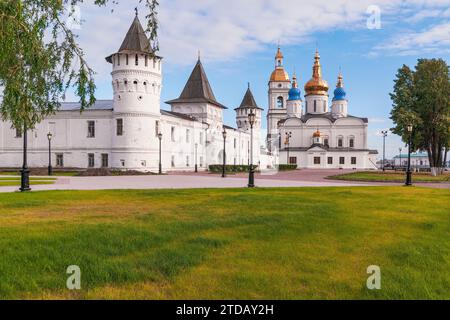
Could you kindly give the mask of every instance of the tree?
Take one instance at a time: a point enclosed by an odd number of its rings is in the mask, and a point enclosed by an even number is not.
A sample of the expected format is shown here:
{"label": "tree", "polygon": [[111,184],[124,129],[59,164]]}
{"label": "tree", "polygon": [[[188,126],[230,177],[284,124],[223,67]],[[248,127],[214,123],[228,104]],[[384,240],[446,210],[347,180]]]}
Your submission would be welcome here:
{"label": "tree", "polygon": [[[29,187],[24,188],[24,184],[28,184],[28,169],[26,163],[26,144],[27,130],[32,129],[44,118],[56,112],[60,106],[60,102],[69,88],[73,86],[80,100],[82,111],[95,103],[95,93],[94,72],[85,59],[84,52],[77,43],[76,36],[70,29],[67,24],[68,19],[75,19],[75,5],[80,4],[84,0],[0,0],[0,90],[3,90],[0,106],[0,113],[2,121],[10,121],[13,127],[23,132],[24,144],[24,162],[22,171],[22,191],[28,191]],[[146,17],[148,22],[146,31],[156,51],[158,50],[157,34],[158,28],[157,14],[158,0],[136,0],[138,4],[144,2],[149,11]],[[95,0],[94,5],[103,6],[110,2],[117,4],[118,0]]]}
{"label": "tree", "polygon": [[414,71],[404,64],[397,72],[393,91],[390,95],[393,102],[393,108],[391,112],[391,118],[396,126],[391,131],[401,136],[404,142],[408,142],[409,136],[406,128],[411,123],[414,128],[412,135],[412,150],[427,151],[433,176],[434,175],[442,174],[446,157],[450,147],[450,86],[449,67],[443,59],[419,59]]}

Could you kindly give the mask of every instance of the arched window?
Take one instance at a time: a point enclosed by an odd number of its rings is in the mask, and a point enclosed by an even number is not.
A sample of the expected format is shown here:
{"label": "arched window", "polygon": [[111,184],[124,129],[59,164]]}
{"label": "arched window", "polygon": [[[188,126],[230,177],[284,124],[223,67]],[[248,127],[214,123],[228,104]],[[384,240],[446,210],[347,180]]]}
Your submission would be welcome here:
{"label": "arched window", "polygon": [[135,65],[138,66],[139,64],[139,58],[137,54],[135,56]]}
{"label": "arched window", "polygon": [[354,148],[355,144],[355,139],[352,135],[349,139],[349,146],[350,148]]}
{"label": "arched window", "polygon": [[126,65],[130,64],[129,63],[129,56],[130,55],[126,54]]}
{"label": "arched window", "polygon": [[338,138],[338,147],[341,148],[344,146],[343,143],[343,138],[344,137],[340,136]]}
{"label": "arched window", "polygon": [[280,108],[284,108],[284,101],[283,96],[282,98],[281,96],[277,98],[277,107]]}

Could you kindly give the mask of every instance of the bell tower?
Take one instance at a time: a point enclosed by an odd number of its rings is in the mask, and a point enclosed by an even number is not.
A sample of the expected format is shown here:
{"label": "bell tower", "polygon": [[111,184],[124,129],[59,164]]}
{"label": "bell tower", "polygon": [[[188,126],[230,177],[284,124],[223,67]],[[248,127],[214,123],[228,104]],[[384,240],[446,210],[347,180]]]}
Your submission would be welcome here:
{"label": "bell tower", "polygon": [[275,58],[275,69],[272,73],[268,85],[268,101],[267,130],[267,145],[270,152],[272,148],[272,145],[277,144],[278,138],[278,122],[287,117],[287,100],[289,99],[290,81],[288,73],[285,70],[283,65],[284,57],[279,46]]}

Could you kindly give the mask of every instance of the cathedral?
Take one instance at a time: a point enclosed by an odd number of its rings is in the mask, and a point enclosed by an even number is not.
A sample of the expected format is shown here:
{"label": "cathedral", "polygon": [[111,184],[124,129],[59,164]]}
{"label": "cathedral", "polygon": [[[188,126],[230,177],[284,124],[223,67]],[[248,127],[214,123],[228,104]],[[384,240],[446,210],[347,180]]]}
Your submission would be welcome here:
{"label": "cathedral", "polygon": [[[49,163],[49,143],[51,147],[50,159],[54,167],[69,169],[106,168],[157,172],[161,163],[163,171],[181,171],[204,170],[214,164],[247,165],[252,161],[262,170],[272,168],[277,164],[296,164],[300,168],[373,168],[376,152],[367,149],[367,119],[349,116],[342,76],[339,77],[330,112],[328,105],[328,85],[321,75],[320,55],[316,53],[312,79],[305,86],[305,105],[302,100],[296,77],[291,81],[283,66],[283,56],[279,48],[275,59],[276,65],[269,82],[269,105],[267,117],[268,132],[266,146],[260,141],[263,110],[257,105],[249,85],[239,106],[235,108],[236,128],[224,125],[224,113],[229,109],[216,99],[200,58],[200,56],[179,97],[166,102],[170,107],[170,111],[161,109],[161,98],[163,70],[162,58],[154,52],[141,24],[137,14],[118,51],[105,58],[111,66],[113,100],[99,100],[91,107],[81,113],[79,103],[62,102],[58,112],[44,120],[28,133],[28,167],[46,167]],[[13,130],[9,122],[0,122],[0,168],[19,168],[22,164],[22,147],[23,133],[19,130]],[[249,122],[250,113],[256,114],[253,126]]]}
{"label": "cathedral", "polygon": [[300,168],[331,168],[354,169],[377,169],[376,163],[377,151],[368,149],[368,119],[353,116],[348,113],[348,102],[343,82],[343,75],[339,74],[331,106],[329,108],[329,85],[322,77],[322,71],[319,52],[315,53],[312,77],[304,86],[305,94],[303,102],[295,73],[291,82],[288,74],[283,66],[283,55],[279,47],[275,59],[275,69],[271,75],[269,83],[269,105],[267,117],[267,146],[271,153],[276,155],[279,163],[296,165]]}

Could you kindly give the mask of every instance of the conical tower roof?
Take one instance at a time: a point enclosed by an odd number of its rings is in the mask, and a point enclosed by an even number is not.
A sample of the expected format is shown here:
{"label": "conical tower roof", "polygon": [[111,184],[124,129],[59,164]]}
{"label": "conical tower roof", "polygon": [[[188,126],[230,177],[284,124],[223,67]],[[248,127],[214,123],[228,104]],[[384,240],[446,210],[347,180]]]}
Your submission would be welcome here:
{"label": "conical tower roof", "polygon": [[135,51],[147,53],[153,53],[150,42],[146,35],[137,15],[136,15],[134,20],[128,31],[124,40],[118,52],[127,51]]}
{"label": "conical tower roof", "polygon": [[239,107],[234,110],[240,109],[247,108],[253,108],[262,110],[262,108],[258,107],[258,106],[255,100],[249,85],[247,90]]}
{"label": "conical tower roof", "polygon": [[169,104],[182,103],[198,103],[204,102],[209,103],[224,109],[228,109],[217,101],[213,92],[206,74],[200,59],[199,59],[194,68],[179,98],[177,99],[165,102]]}

